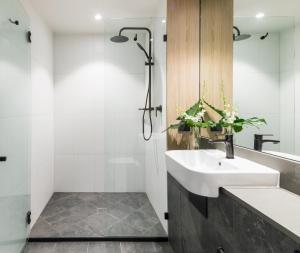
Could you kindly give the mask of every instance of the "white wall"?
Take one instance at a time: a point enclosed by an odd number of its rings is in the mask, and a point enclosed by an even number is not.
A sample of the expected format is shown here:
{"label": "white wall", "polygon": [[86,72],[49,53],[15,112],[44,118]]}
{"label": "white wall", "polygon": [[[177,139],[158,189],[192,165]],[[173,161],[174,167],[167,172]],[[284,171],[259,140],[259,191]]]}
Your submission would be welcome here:
{"label": "white wall", "polygon": [[[254,142],[254,133],[274,134],[275,139],[280,139],[280,54],[280,37],[278,33],[270,34],[265,40],[260,40],[260,35],[254,35],[249,39],[234,43],[234,103],[241,117],[251,117],[255,116],[265,118],[268,124],[267,126],[263,127],[259,130],[254,127],[245,130],[236,136],[236,144],[243,146],[253,148]],[[263,146],[268,150],[280,150],[280,145],[266,144]]]}
{"label": "white wall", "polygon": [[298,23],[296,27],[295,36],[295,56],[296,54],[295,61],[295,111],[295,139],[295,151],[297,155],[300,155],[300,130],[299,132],[300,126],[300,77],[300,24]]}
{"label": "white wall", "polygon": [[31,71],[32,93],[32,126],[31,149],[31,198],[32,226],[46,205],[53,193],[53,165],[54,161],[53,154],[54,149],[53,118],[53,45],[52,32],[31,6],[29,0],[21,0],[30,18],[30,22],[32,35],[31,54]]}
{"label": "white wall", "polygon": [[280,37],[280,142],[280,150],[284,153],[295,154],[295,89],[295,33],[294,28],[280,32]]}
{"label": "white wall", "polygon": [[145,82],[144,53],[132,42],[118,44],[110,42],[110,36],[94,35],[55,35],[54,49],[55,83],[55,191],[62,192],[145,192],[145,162],[144,142],[141,136],[141,113],[138,108],[143,107],[145,94]]}
{"label": "white wall", "polygon": [[163,114],[158,113],[158,117],[157,118],[153,112],[154,131],[152,139],[145,144],[146,150],[146,192],[160,220],[166,231],[167,231],[167,222],[164,218],[164,213],[167,212],[167,174],[165,161],[166,141],[166,134],[161,132],[166,129],[166,44],[163,40],[163,36],[166,32],[166,24],[162,22],[163,18],[153,19],[152,27],[154,42],[154,64],[155,62],[153,73],[153,106],[163,105]]}

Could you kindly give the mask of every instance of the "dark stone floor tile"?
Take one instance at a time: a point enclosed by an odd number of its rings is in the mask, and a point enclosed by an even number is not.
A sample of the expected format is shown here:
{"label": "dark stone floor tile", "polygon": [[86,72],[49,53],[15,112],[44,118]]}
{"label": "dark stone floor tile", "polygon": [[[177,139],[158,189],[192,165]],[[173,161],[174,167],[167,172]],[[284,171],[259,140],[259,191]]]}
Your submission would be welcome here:
{"label": "dark stone floor tile", "polygon": [[78,219],[87,217],[89,216],[97,213],[97,207],[95,205],[82,201],[75,206],[69,209],[71,213],[72,216],[78,217]]}
{"label": "dark stone floor tile", "polygon": [[137,243],[129,242],[121,242],[121,253],[172,253],[172,252],[167,243],[163,244],[156,243],[150,242],[141,242]]}
{"label": "dark stone floor tile", "polygon": [[143,212],[148,218],[153,220],[155,223],[159,222],[159,220],[156,213],[154,209],[148,200],[145,205],[140,208],[139,211]]}
{"label": "dark stone floor tile", "polygon": [[105,212],[119,219],[122,219],[130,215],[135,209],[134,209],[129,205],[125,203],[121,203],[119,202],[109,207],[104,209]]}
{"label": "dark stone floor tile", "polygon": [[109,228],[119,220],[105,213],[99,213],[90,216],[80,222],[79,223],[80,226],[83,227],[87,228],[93,232],[93,234],[96,234],[100,236],[103,235],[103,231],[107,230]]}
{"label": "dark stone floor tile", "polygon": [[94,205],[98,208],[103,209],[113,208],[113,206],[117,203],[119,203],[113,201],[108,198],[103,198],[105,197],[98,196],[98,197],[90,202],[90,203]]}
{"label": "dark stone floor tile", "polygon": [[33,227],[30,237],[88,237],[108,235],[113,236],[156,236],[165,235],[164,231],[156,214],[145,193],[55,193],[52,197],[41,216]]}
{"label": "dark stone floor tile", "polygon": [[168,242],[163,242],[165,243],[155,243],[154,245],[156,249],[156,252],[159,253],[174,253]]}
{"label": "dark stone floor tile", "polygon": [[81,243],[72,242],[68,243],[58,243],[56,244],[55,253],[87,253],[88,251],[88,243]]}
{"label": "dark stone floor tile", "polygon": [[90,242],[88,248],[88,253],[121,253],[120,242]]}
{"label": "dark stone floor tile", "polygon": [[162,223],[158,223],[156,224],[152,227],[150,229],[146,229],[142,231],[143,236],[167,236],[167,235],[164,229],[161,224]]}
{"label": "dark stone floor tile", "polygon": [[140,236],[142,235],[142,231],[129,225],[128,224],[121,221],[120,221],[104,231],[104,235],[107,236]]}
{"label": "dark stone floor tile", "polygon": [[126,203],[135,209],[138,209],[145,205],[149,200],[145,193],[132,193],[130,194],[129,194],[128,198],[122,200],[122,203]]}
{"label": "dark stone floor tile", "polygon": [[128,198],[130,194],[126,193],[101,193],[101,198],[104,199],[105,199],[113,203],[115,203],[123,201],[123,200]]}
{"label": "dark stone floor tile", "polygon": [[43,216],[42,214],[41,218],[49,224],[51,225],[56,224],[62,222],[63,219],[67,217],[71,216],[71,211],[67,210],[64,210],[58,213],[52,213],[50,216],[50,214],[47,216]]}
{"label": "dark stone floor tile", "polygon": [[156,222],[152,220],[152,218],[147,216],[145,213],[138,211],[136,211],[134,212],[126,218],[125,217],[124,222],[136,228],[141,230],[145,230],[146,228],[150,228],[156,224]]}
{"label": "dark stone floor tile", "polygon": [[34,226],[32,230],[31,231],[30,237],[55,237],[59,236],[59,233],[50,225],[46,222],[41,220],[39,220]]}
{"label": "dark stone floor tile", "polygon": [[55,248],[56,244],[54,243],[28,243],[23,253],[55,253]]}

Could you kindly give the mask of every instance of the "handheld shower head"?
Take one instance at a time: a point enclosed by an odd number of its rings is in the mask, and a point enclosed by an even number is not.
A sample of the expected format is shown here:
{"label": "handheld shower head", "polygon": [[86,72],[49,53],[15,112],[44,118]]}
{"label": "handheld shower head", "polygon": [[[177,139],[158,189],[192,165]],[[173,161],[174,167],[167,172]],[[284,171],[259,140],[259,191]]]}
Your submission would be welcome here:
{"label": "handheld shower head", "polygon": [[137,45],[144,53],[145,54],[147,59],[150,61],[151,60],[147,52],[143,46],[138,42]]}
{"label": "handheld shower head", "polygon": [[265,35],[260,37],[261,40],[265,40],[269,35],[268,31]]}

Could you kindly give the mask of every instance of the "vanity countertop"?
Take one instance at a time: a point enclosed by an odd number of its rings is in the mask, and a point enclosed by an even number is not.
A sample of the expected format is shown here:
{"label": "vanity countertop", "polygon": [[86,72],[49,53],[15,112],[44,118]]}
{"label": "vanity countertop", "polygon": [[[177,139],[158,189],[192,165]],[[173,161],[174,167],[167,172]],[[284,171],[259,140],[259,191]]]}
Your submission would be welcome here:
{"label": "vanity countertop", "polygon": [[224,192],[231,195],[239,201],[240,200],[260,214],[261,214],[275,226],[281,231],[300,243],[300,196],[290,192],[281,188],[277,188],[247,187],[224,187]]}

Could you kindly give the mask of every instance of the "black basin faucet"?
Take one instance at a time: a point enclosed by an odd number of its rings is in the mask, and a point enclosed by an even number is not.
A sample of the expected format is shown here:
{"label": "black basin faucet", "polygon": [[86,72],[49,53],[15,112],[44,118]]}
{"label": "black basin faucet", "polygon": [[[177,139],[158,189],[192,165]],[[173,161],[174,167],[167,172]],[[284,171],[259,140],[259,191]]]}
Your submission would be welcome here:
{"label": "black basin faucet", "polygon": [[227,135],[226,134],[225,139],[221,140],[209,140],[209,143],[213,144],[216,143],[224,143],[226,148],[226,158],[229,159],[234,159],[234,148],[233,139],[233,135]]}
{"label": "black basin faucet", "polygon": [[274,136],[271,134],[255,134],[254,137],[254,150],[262,152],[263,144],[264,143],[270,143],[277,144],[281,142],[279,140],[265,139],[263,138],[266,136]]}

